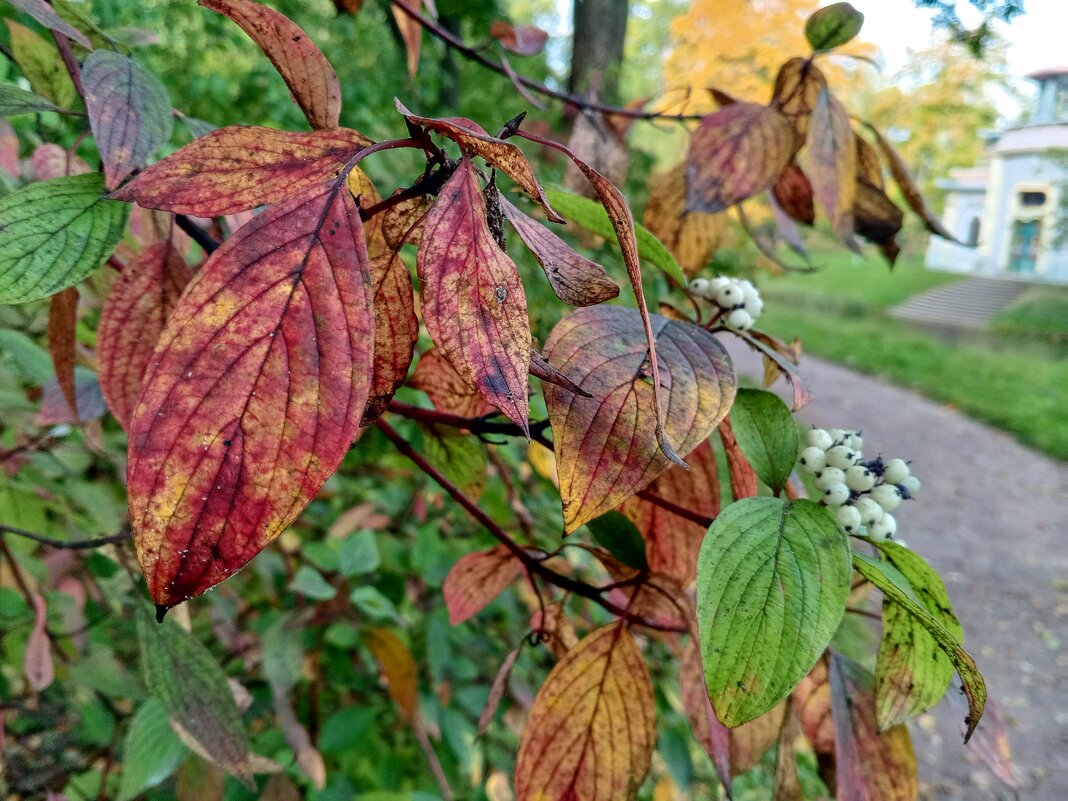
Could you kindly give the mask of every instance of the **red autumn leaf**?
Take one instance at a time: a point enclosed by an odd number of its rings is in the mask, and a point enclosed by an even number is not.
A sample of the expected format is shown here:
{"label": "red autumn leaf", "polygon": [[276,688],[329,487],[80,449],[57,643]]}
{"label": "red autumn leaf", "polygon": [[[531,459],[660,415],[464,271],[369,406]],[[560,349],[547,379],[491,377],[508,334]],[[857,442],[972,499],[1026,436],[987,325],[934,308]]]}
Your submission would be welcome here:
{"label": "red autumn leaf", "polygon": [[495,39],[507,50],[521,56],[530,56],[538,54],[543,50],[548,38],[548,33],[540,28],[532,25],[513,25],[506,21],[498,20],[491,23],[490,34]]}
{"label": "red autumn leaf", "polygon": [[655,624],[685,630],[693,616],[692,604],[681,585],[669,576],[649,572],[641,574],[636,570],[625,565],[605,550],[596,549],[594,553],[604,566],[615,583],[626,583],[626,586],[614,587],[608,594],[609,599],[635,616]]}
{"label": "red autumn leaf", "polygon": [[686,209],[713,213],[721,211],[768,188],[784,170],[796,151],[797,139],[790,121],[776,109],[752,103],[734,103],[704,117],[691,139],[687,159]]}
{"label": "red autumn leaf", "polygon": [[101,312],[97,339],[101,389],[110,411],[123,427],[127,428],[139,394],[142,380],[165,324],[177,304],[182,292],[192,277],[192,272],[169,240],[152,245],[128,264],[113,285]]}
{"label": "red autumn leaf", "polygon": [[415,314],[413,287],[407,266],[395,252],[371,259],[370,267],[372,280],[375,317],[374,364],[370,395],[361,423],[362,427],[370,425],[384,412],[397,389],[404,383],[411,364],[420,326]]}
{"label": "red autumn leaf", "polygon": [[88,50],[92,50],[92,46],[88,38],[80,31],[62,18],[46,0],[9,0],[14,7],[30,16],[47,29],[63,35],[80,45]]}
{"label": "red autumn leaf", "polygon": [[717,718],[707,692],[700,655],[695,637],[691,639],[680,656],[679,671],[680,700],[694,736],[711,759],[729,798],[731,794],[732,767],[731,760],[731,732]]}
{"label": "red autumn leaf", "polygon": [[130,424],[128,482],[131,522],[152,597],[162,608],[177,604],[226,579],[275,538],[293,521],[339,464],[356,434],[371,384],[374,327],[369,268],[358,210],[341,180],[311,188],[271,208],[240,229],[213,254],[184,293],[159,340]]}
{"label": "red autumn leaf", "polygon": [[427,394],[436,409],[468,418],[480,417],[491,412],[493,407],[485,401],[474,386],[466,381],[449,363],[438,348],[432,348],[420,356],[415,369],[407,385],[412,388],[421,390]]}
{"label": "red autumn leaf", "polygon": [[69,408],[77,420],[78,414],[75,383],[76,339],[79,294],[76,287],[69,287],[54,295],[50,300],[47,335],[48,348],[55,371],[57,383]]}
{"label": "red autumn leaf", "polygon": [[524,290],[514,263],[497,245],[486,222],[485,204],[471,159],[464,159],[442,190],[426,219],[424,237],[417,256],[424,324],[443,355],[464,380],[476,387],[486,401],[500,410],[527,433],[529,411],[527,384],[530,360],[530,332]]}
{"label": "red autumn leaf", "polygon": [[41,595],[34,594],[32,598],[35,616],[34,623],[26,647],[24,658],[24,673],[30,689],[35,693],[39,693],[48,687],[54,679],[54,663],[52,658],[50,637],[47,631],[47,608],[45,600]]}
{"label": "red autumn leaf", "polygon": [[355,131],[344,129],[297,133],[252,126],[228,126],[195,140],[146,170],[112,195],[115,199],[133,201],[144,207],[203,217],[221,216],[276,202],[336,176],[340,169],[360,150],[370,144],[370,140]]}
{"label": "red autumn leaf", "polygon": [[[673,578],[683,586],[689,585],[696,577],[697,556],[707,528],[679,516],[650,501],[634,495],[625,502],[621,509],[634,523],[645,539],[647,560],[651,571],[664,574]],[[687,457],[689,471],[675,465],[649,485],[648,490],[660,498],[711,518],[720,512],[719,484],[715,455],[707,439],[697,446]]]}
{"label": "red autumn leaf", "polygon": [[815,219],[815,209],[812,186],[804,173],[796,163],[791,161],[777,179],[772,187],[772,195],[784,212],[794,221],[811,226]]}
{"label": "red autumn leaf", "polygon": [[69,424],[73,425],[101,418],[107,411],[96,375],[89,371],[75,371],[75,392],[77,411],[75,415],[55,378],[50,379],[42,388],[40,407],[34,422],[39,426],[50,426],[62,424]]}
{"label": "red autumn leaf", "polygon": [[362,635],[367,648],[371,651],[379,667],[382,676],[386,682],[389,695],[409,721],[415,721],[418,707],[418,675],[416,665],[409,649],[396,633],[387,628],[374,627],[363,629]]}
{"label": "red autumn leaf", "polygon": [[113,190],[134,171],[145,165],[151,155],[169,140],[173,125],[171,105],[166,89],[157,77],[130,59],[109,50],[97,50],[90,55],[82,67],[82,78],[86,107],[91,127],[100,152],[106,179],[106,189]]}
{"label": "red autumn leaf", "polygon": [[481,158],[507,175],[532,199],[542,208],[551,221],[561,223],[566,222],[550,206],[528,160],[519,148],[511,143],[490,135],[475,123],[464,118],[433,119],[415,115],[397,100],[396,107],[408,122],[444,136],[456,143],[465,154]]}
{"label": "red autumn leaf", "polygon": [[827,658],[821,658],[806,677],[797,686],[792,694],[792,704],[799,718],[803,733],[820,759],[833,759],[835,734],[831,710],[831,693],[829,681]]}
{"label": "red autumn leaf", "polygon": [[486,551],[470,553],[460,558],[453,566],[444,580],[443,591],[451,625],[458,625],[479,612],[499,595],[518,575],[519,563],[515,555],[503,545]]}
{"label": "red autumn leaf", "polygon": [[764,756],[775,744],[782,725],[786,704],[781,703],[762,715],[738,727],[730,729],[730,749],[732,770],[737,774],[745,773],[760,763]]}
{"label": "red autumn leaf", "polygon": [[856,146],[848,112],[829,90],[822,89],[812,113],[807,138],[807,147],[809,158],[809,177],[814,196],[824,211],[836,236],[845,244],[854,249],[858,248],[853,237],[853,209],[856,192]]}
{"label": "red autumn leaf", "polygon": [[[987,696],[983,717],[968,742],[968,749],[999,779],[1014,789],[1020,788],[1021,782],[1014,765],[1006,721],[1000,704],[995,698]],[[968,736],[968,726],[966,722],[969,713],[967,697],[959,689],[953,688],[948,693],[948,700],[958,720],[961,734]]]}
{"label": "red autumn leaf", "polygon": [[923,221],[928,231],[951,241],[957,241],[943,225],[939,219],[928,209],[921,192],[910,174],[904,161],[891,144],[874,126],[864,123],[876,138],[877,144],[888,162],[891,174],[910,207]]}
{"label": "red autumn leaf", "polygon": [[[348,177],[347,182],[349,190],[362,210],[367,209],[381,201],[381,197],[376,187],[367,175],[358,167],[353,167]],[[368,255],[372,260],[385,255],[390,249],[385,241],[382,229],[383,214],[377,214],[364,221],[364,233],[368,251]]]}
{"label": "red autumn leaf", "polygon": [[[421,14],[422,8],[422,0],[392,0],[391,5],[391,10],[406,51],[408,78],[410,82],[417,74],[420,57],[422,37],[422,27],[413,15]],[[406,13],[404,9],[410,9],[412,14]]]}
{"label": "red autumn leaf", "polygon": [[860,801],[915,801],[918,796],[917,764],[908,730],[904,724],[899,724],[882,733],[878,730],[872,675],[862,667],[836,654],[832,654],[829,667],[831,704],[835,733],[836,774],[837,778],[836,797]]}
{"label": "red autumn leaf", "polygon": [[34,151],[31,158],[34,174],[39,182],[69,175],[87,174],[91,169],[85,161],[76,155],[55,144],[49,143],[40,144]]}
{"label": "red autumn leaf", "polygon": [[272,9],[249,0],[199,0],[200,5],[227,16],[240,26],[261,49],[281,75],[311,126],[317,129],[338,128],[341,106],[341,92],[336,74],[325,57],[303,30],[285,16]]}
{"label": "red autumn leaf", "polygon": [[570,801],[616,801],[633,800],[648,772],[655,740],[655,710],[649,674],[634,640],[621,621],[593,631],[560,659],[538,692],[527,719],[517,757],[514,783],[516,801]]}
{"label": "red autumn leaf", "polygon": [[[586,522],[610,510],[651,483],[672,464],[658,446],[649,353],[638,311],[616,306],[596,306],[577,310],[564,317],[551,332],[544,351],[551,362],[591,397],[585,399],[552,384],[543,387],[552,427],[564,511],[565,531],[570,533]],[[653,338],[661,349],[661,386],[667,398],[665,432],[684,455],[706,439],[728,412],[735,393],[735,377],[729,357],[717,338],[697,325],[651,315]]]}
{"label": "red autumn leaf", "polygon": [[732,495],[734,500],[757,496],[759,489],[759,482],[755,473],[743,453],[733,433],[729,418],[724,418],[718,426],[727,461]]}
{"label": "red autumn leaf", "polygon": [[501,195],[500,202],[505,215],[542,267],[555,294],[566,303],[577,306],[584,306],[598,304],[618,296],[620,288],[607,275],[603,267],[580,254],[548,228],[525,214]]}
{"label": "red autumn leaf", "polygon": [[795,57],[783,63],[776,77],[771,105],[788,118],[798,134],[798,143],[803,142],[807,134],[813,110],[818,102],[820,93],[826,89],[826,80],[823,74],[811,59]]}
{"label": "red autumn leaf", "polygon": [[480,715],[478,726],[478,732],[480,737],[484,734],[491,724],[506,690],[511,671],[522,649],[522,644],[510,651],[498,670],[491,685],[486,703]]}
{"label": "red autumn leaf", "polygon": [[800,341],[796,340],[789,345],[765,333],[757,331],[740,333],[741,338],[751,347],[761,353],[766,359],[771,360],[792,386],[792,411],[797,411],[809,403],[812,397],[810,390],[796,368],[800,358]]}

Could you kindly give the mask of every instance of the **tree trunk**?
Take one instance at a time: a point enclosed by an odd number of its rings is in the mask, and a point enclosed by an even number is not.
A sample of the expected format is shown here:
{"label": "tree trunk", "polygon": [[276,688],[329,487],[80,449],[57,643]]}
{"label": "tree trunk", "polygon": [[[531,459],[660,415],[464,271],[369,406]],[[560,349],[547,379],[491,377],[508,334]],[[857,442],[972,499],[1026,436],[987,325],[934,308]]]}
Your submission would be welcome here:
{"label": "tree trunk", "polygon": [[628,0],[573,0],[573,14],[574,30],[569,91],[574,94],[585,95],[592,91],[604,102],[614,103],[618,101],[619,79],[623,60],[628,10]]}

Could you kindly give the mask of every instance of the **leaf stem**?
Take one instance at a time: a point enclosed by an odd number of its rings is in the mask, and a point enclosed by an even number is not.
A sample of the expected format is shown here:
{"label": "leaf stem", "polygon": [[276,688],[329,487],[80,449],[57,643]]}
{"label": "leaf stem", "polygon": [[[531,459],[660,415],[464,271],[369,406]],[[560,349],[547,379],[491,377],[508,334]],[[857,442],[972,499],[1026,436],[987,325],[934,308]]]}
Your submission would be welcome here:
{"label": "leaf stem", "polygon": [[399,452],[408,458],[437,483],[477,521],[483,526],[516,557],[530,573],[536,574],[555,586],[597,603],[611,613],[630,622],[656,630],[684,632],[688,628],[663,624],[634,615],[603,596],[601,589],[557,572],[529,553],[480,508],[477,504],[420,454],[391,426],[382,419],[376,423],[377,428],[392,442]]}

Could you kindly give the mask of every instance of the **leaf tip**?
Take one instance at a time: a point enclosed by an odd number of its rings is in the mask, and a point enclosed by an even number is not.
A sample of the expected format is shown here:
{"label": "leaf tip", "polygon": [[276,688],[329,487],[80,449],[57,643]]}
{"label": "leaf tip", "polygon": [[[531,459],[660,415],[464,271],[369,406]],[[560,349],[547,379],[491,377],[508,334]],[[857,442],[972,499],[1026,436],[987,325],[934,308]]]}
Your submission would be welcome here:
{"label": "leaf tip", "polygon": [[688,465],[677,453],[667,438],[663,423],[658,424],[656,433],[658,442],[663,453],[666,458],[673,463],[684,469],[689,469]]}
{"label": "leaf tip", "polygon": [[162,624],[168,611],[174,605],[159,604],[155,604],[155,617],[157,624]]}

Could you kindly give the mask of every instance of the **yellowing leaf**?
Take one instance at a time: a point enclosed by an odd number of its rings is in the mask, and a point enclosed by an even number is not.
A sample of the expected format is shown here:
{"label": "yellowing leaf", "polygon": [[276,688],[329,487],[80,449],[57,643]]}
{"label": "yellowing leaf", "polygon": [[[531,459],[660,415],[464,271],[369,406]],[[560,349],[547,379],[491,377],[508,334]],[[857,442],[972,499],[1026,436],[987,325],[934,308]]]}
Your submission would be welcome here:
{"label": "yellowing leaf", "polygon": [[370,260],[370,268],[372,280],[375,321],[373,376],[369,399],[361,421],[362,426],[369,426],[384,412],[397,389],[404,383],[413,357],[414,347],[418,339],[419,327],[415,312],[414,292],[408,268],[394,251]]}
{"label": "yellowing leaf", "polygon": [[[546,384],[544,391],[552,427],[567,532],[608,511],[648,485],[672,464],[658,446],[657,425],[647,343],[640,315],[636,310],[598,305],[574,311],[557,323],[546,344],[546,358],[591,397],[580,397],[563,388]],[[735,392],[735,377],[729,357],[717,339],[699,326],[651,314],[653,339],[662,351],[660,381],[667,402],[664,432],[684,455],[709,436],[728,411]]]}
{"label": "yellowing leaf", "polygon": [[142,567],[155,603],[166,608],[197,595],[240,569],[289,525],[337,467],[353,441],[367,400],[372,370],[374,326],[369,268],[358,210],[342,181],[317,186],[274,206],[241,228],[211,256],[183,295],[159,340],[130,424],[128,482],[131,521]]}
{"label": "yellowing leaf", "polygon": [[571,799],[586,801],[622,801],[634,798],[649,769],[655,738],[653,691],[642,656],[622,621],[593,631],[566,654],[552,670],[537,694],[526,723],[516,763],[515,783],[516,801],[563,801]]}
{"label": "yellowing leaf", "polygon": [[687,275],[694,275],[709,264],[713,255],[729,236],[729,220],[723,215],[686,210],[686,168],[684,163],[651,181],[649,197],[643,217],[643,223],[670,251]]}
{"label": "yellowing leaf", "polygon": [[408,648],[397,634],[387,628],[365,628],[362,633],[365,644],[375,657],[383,677],[387,683],[389,695],[409,721],[414,720],[417,712],[418,695],[417,670],[414,660]]}
{"label": "yellowing leaf", "polygon": [[144,171],[128,184],[112,194],[113,198],[137,202],[140,206],[205,217],[213,217],[251,209],[257,206],[274,203],[336,176],[340,169],[361,149],[370,144],[370,139],[349,129],[295,133],[260,127],[235,125],[216,130],[195,140]]}
{"label": "yellowing leaf", "polygon": [[844,107],[827,89],[822,89],[813,110],[807,137],[807,149],[809,157],[809,177],[815,198],[823,209],[836,236],[846,245],[856,249],[856,244],[853,238],[853,208],[856,191],[856,147],[848,113]]}
{"label": "yellowing leaf", "polygon": [[804,141],[808,131],[811,114],[818,102],[820,93],[826,89],[826,80],[819,68],[809,59],[797,57],[788,60],[781,67],[777,75],[773,91],[772,105],[780,110],[792,123],[799,137],[798,141]]}
{"label": "yellowing leaf", "polygon": [[686,209],[712,213],[719,212],[769,187],[783,171],[795,153],[798,142],[791,122],[778,110],[757,104],[739,102],[724,107],[704,117],[691,139],[687,159]]}
{"label": "yellowing leaf", "polygon": [[338,127],[341,105],[341,92],[336,74],[326,58],[302,29],[279,12],[250,0],[199,0],[200,5],[218,12],[230,18],[246,32],[267,56],[283,78],[312,128],[325,129]]}
{"label": "yellowing leaf", "polygon": [[485,204],[471,160],[465,158],[442,190],[428,216],[417,260],[424,324],[444,357],[466,382],[476,387],[484,400],[499,409],[526,433],[529,413],[527,382],[530,362],[530,332],[525,295],[515,264],[497,245],[486,223]]}

